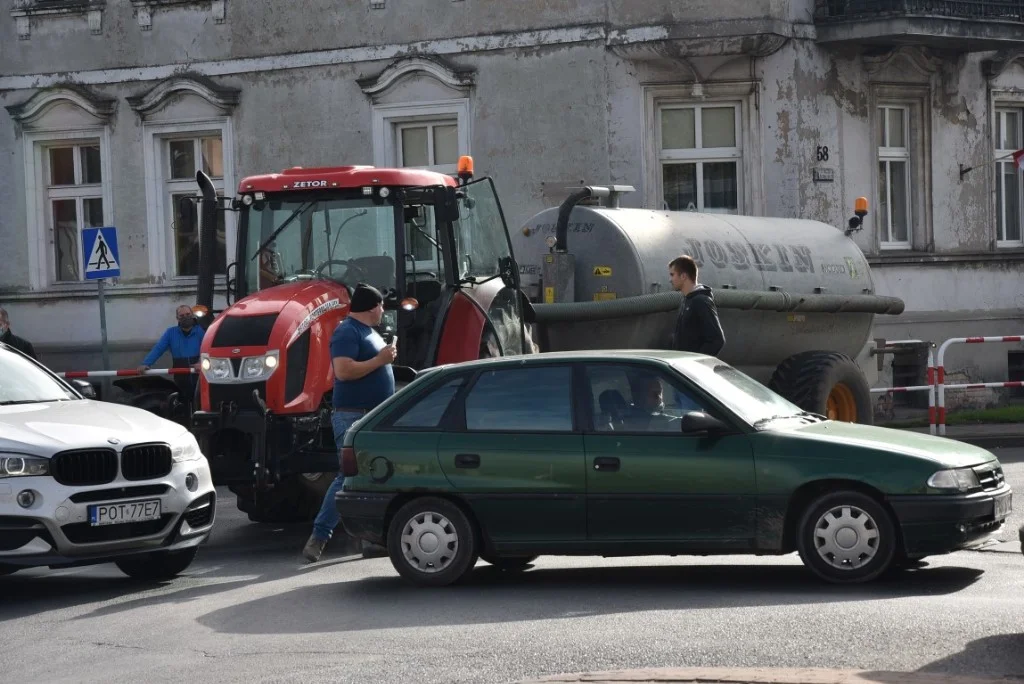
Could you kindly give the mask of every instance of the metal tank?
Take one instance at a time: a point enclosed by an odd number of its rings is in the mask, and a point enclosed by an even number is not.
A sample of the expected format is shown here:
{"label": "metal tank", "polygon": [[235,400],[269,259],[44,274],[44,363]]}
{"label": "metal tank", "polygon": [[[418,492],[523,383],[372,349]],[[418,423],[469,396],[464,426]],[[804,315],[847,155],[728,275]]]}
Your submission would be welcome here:
{"label": "metal tank", "polygon": [[[840,229],[818,221],[657,210],[617,208],[616,195],[627,188],[588,188],[559,206],[534,215],[522,228],[525,246],[519,261],[524,288],[535,293],[539,341],[543,350],[638,348],[667,348],[681,296],[671,290],[667,263],[680,254],[690,254],[698,263],[700,282],[712,288],[727,341],[719,357],[767,384],[780,363],[799,353],[825,350],[857,359],[870,339],[874,314],[901,314],[904,304],[897,298],[876,296],[869,266],[858,246]],[[575,206],[588,195],[611,196],[610,206]],[[855,230],[866,209],[850,222]]]}

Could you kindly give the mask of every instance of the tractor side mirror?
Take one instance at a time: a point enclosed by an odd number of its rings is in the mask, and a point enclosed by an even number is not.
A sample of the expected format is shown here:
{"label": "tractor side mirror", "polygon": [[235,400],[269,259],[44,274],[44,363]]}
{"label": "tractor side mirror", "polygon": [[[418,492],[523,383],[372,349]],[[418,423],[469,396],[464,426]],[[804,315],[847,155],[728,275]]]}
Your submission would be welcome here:
{"label": "tractor side mirror", "polygon": [[436,220],[441,223],[453,222],[459,220],[460,216],[458,203],[455,188],[444,186],[434,187],[434,207]]}

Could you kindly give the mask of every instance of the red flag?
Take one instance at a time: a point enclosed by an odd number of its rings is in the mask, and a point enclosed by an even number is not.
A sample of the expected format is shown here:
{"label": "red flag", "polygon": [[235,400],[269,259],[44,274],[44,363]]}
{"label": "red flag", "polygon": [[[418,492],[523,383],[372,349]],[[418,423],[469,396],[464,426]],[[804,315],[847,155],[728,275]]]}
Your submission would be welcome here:
{"label": "red flag", "polygon": [[1024,170],[1024,148],[1014,153],[1012,157],[1015,166],[1019,169]]}

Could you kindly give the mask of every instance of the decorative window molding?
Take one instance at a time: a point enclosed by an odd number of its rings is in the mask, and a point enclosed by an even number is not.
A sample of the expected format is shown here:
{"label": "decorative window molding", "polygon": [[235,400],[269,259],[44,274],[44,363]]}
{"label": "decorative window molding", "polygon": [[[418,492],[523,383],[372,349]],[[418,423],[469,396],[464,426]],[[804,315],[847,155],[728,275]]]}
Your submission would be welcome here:
{"label": "decorative window molding", "polygon": [[229,116],[239,102],[240,90],[220,85],[208,78],[197,74],[183,74],[183,75],[163,81],[145,93],[126,98],[130,107],[144,120],[165,107],[172,98],[183,93],[192,93],[202,98],[218,109],[222,115]]}
{"label": "decorative window molding", "polygon": [[1011,66],[1016,63],[1024,68],[1024,50],[1008,50],[999,53],[991,59],[985,60],[981,64],[983,74],[988,80],[993,80],[999,77]]}
{"label": "decorative window molding", "polygon": [[[758,81],[726,82],[696,81],[692,83],[644,86],[643,90],[645,111],[643,133],[645,155],[643,167],[644,197],[645,207],[665,208],[663,168],[666,164],[683,163],[713,163],[728,161],[736,164],[736,211],[742,214],[761,215],[764,209],[764,191],[761,155],[761,129],[756,101],[761,86]],[[727,148],[717,148],[704,151],[696,148],[683,150],[663,149],[662,127],[663,111],[675,109],[692,109],[696,113],[707,107],[716,108],[735,107],[734,127],[735,144]],[[702,182],[704,170],[698,167]],[[704,192],[697,191],[703,201]],[[695,122],[694,136],[697,131]]]}
{"label": "decorative window molding", "polygon": [[[932,208],[931,139],[931,113],[932,86],[903,83],[871,83],[869,117],[874,162],[871,171],[875,227],[872,243],[873,250],[908,250],[928,253],[934,249],[934,232]],[[892,194],[891,184],[882,186],[883,168],[891,170],[894,166],[907,176],[900,181],[899,191],[905,192],[906,234],[893,238],[890,233],[889,212],[898,209],[903,217],[904,206],[887,207],[882,194],[885,188],[887,196]],[[884,122],[882,118],[882,110],[889,112],[903,113],[903,143],[897,145],[881,138]],[[891,131],[893,124],[891,120],[886,130]]]}
{"label": "decorative window molding", "polygon": [[418,75],[425,75],[431,77],[456,91],[466,94],[475,84],[475,69],[455,69],[437,57],[427,57],[417,56],[400,59],[389,65],[377,76],[360,79],[356,81],[365,94],[372,97],[387,91],[403,78]]}
{"label": "decorative window molding", "polygon": [[117,107],[117,99],[107,97],[82,86],[74,84],[66,84],[39,91],[21,104],[7,106],[6,108],[13,120],[21,127],[29,130],[35,127],[54,107],[63,103],[69,103],[85,111],[101,124],[110,124]]}
{"label": "decorative window molding", "polygon": [[64,16],[85,16],[92,34],[97,35],[102,33],[102,14],[106,4],[106,0],[15,0],[11,15],[15,20],[19,39],[24,40],[30,39],[32,20],[36,18],[46,18]]}
{"label": "decorative window molding", "polygon": [[135,11],[138,24],[143,31],[148,31],[152,29],[152,18],[155,10],[178,6],[208,6],[215,23],[220,24],[225,22],[225,0],[130,0]]}
{"label": "decorative window molding", "polygon": [[900,61],[907,63],[923,77],[928,78],[937,72],[943,62],[926,48],[913,46],[902,46],[879,52],[869,52],[863,53],[861,58],[867,73],[872,76],[879,74]]}

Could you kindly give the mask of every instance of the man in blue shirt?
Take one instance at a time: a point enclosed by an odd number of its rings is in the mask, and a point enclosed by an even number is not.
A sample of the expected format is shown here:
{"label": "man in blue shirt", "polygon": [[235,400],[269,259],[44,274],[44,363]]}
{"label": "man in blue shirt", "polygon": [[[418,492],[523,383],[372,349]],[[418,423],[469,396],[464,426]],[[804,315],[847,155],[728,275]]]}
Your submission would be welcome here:
{"label": "man in blue shirt", "polygon": [[[353,292],[348,316],[336,327],[331,339],[330,348],[334,373],[332,427],[337,449],[341,450],[345,433],[351,425],[394,393],[395,383],[391,365],[397,357],[396,343],[386,344],[374,328],[380,325],[383,315],[383,297],[379,291],[371,286],[359,284]],[[334,498],[344,482],[344,476],[339,473],[328,489],[319,512],[314,522],[313,531],[303,550],[304,557],[311,562],[317,562],[340,519]]]}
{"label": "man in blue shirt", "polygon": [[[139,373],[145,373],[169,349],[172,359],[172,367],[177,368],[193,367],[198,373],[200,366],[199,360],[201,345],[205,332],[198,324],[190,306],[182,305],[176,309],[177,325],[167,328],[138,368]],[[192,403],[198,384],[198,377],[195,373],[191,375],[177,375],[173,376],[179,388],[179,397],[183,402]]]}

